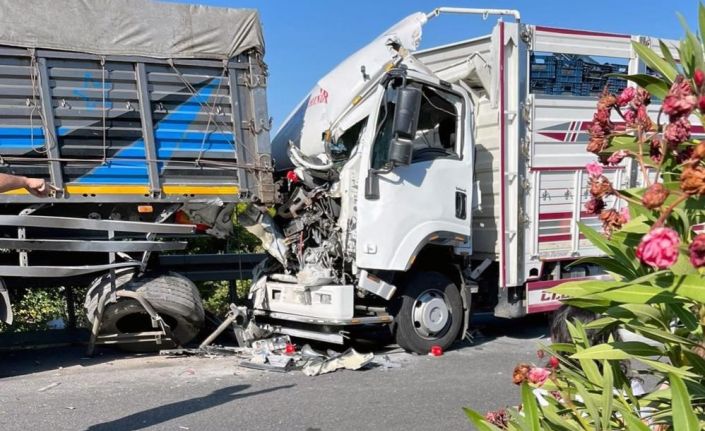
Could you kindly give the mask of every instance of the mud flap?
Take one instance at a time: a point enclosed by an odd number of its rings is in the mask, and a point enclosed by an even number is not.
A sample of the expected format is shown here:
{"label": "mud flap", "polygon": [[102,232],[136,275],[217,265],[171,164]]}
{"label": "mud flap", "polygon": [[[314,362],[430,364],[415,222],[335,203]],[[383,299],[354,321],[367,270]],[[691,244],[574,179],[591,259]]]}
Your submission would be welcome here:
{"label": "mud flap", "polygon": [[2,279],[0,279],[0,321],[9,325],[13,324],[13,315],[8,291]]}

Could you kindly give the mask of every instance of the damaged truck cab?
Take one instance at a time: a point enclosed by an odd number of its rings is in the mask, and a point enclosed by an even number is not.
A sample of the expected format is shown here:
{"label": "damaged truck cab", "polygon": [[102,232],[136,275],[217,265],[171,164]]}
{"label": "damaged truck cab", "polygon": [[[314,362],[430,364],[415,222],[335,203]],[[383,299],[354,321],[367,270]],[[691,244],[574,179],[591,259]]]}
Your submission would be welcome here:
{"label": "damaged truck cab", "polygon": [[[410,54],[408,43],[415,44],[427,16],[418,13],[406,19],[357,54],[327,76],[285,124],[272,146],[279,149],[286,139],[287,156],[294,166],[282,183],[283,203],[272,220],[267,213],[250,211],[240,218],[253,233],[259,234],[270,254],[278,260],[255,281],[251,293],[257,320],[270,322],[278,331],[292,335],[341,343],[346,333],[364,325],[393,323],[397,342],[409,351],[428,352],[432,345],[449,346],[466,328],[470,306],[470,291],[461,272],[472,252],[471,230],[473,179],[472,101],[464,87],[441,80]],[[316,127],[320,129],[316,142],[304,141]],[[343,90],[335,83],[357,83]],[[373,77],[366,73],[374,68],[379,70]],[[336,108],[329,105],[338,97]]]}

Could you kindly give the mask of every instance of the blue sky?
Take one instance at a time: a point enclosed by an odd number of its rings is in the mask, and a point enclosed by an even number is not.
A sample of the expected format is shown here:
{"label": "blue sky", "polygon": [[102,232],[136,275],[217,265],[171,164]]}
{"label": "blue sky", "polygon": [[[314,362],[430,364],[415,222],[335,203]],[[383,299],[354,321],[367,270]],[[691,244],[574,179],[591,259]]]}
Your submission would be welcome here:
{"label": "blue sky", "polygon": [[[301,0],[297,1],[271,0],[173,0],[184,3],[196,3],[226,7],[259,9],[263,23],[266,46],[266,60],[270,70],[268,94],[270,114],[274,119],[275,131],[291,110],[308,92],[319,78],[345,58],[402,18],[417,11],[427,12],[438,6],[509,8],[520,10],[524,23],[541,25],[654,36],[661,38],[680,38],[682,33],[676,10],[686,16],[692,28],[696,28],[697,2],[692,0],[672,0],[663,2],[650,0],[592,0],[588,1],[572,0],[517,0],[513,1],[497,0],[476,1],[448,0],[439,3],[419,0],[369,0],[327,1]],[[424,28],[422,48],[464,39],[488,33],[496,21],[492,16],[486,21],[474,16],[443,16],[428,23]]]}

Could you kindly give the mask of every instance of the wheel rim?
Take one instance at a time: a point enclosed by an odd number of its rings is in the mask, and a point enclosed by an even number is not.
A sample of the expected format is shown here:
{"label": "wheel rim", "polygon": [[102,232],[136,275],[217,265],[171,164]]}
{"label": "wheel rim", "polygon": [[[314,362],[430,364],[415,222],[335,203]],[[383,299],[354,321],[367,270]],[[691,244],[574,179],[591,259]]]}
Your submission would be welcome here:
{"label": "wheel rim", "polygon": [[428,290],[419,295],[414,303],[412,311],[412,319],[416,333],[424,338],[440,338],[447,330],[451,321],[451,315],[447,300],[443,292],[434,289]]}

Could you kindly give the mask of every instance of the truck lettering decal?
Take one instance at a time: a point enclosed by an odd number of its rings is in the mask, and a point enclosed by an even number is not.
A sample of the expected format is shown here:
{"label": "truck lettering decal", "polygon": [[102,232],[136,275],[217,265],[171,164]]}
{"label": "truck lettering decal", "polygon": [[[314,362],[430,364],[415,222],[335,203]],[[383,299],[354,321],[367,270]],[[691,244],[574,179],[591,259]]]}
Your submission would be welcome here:
{"label": "truck lettering decal", "polygon": [[328,103],[328,92],[324,89],[321,88],[318,94],[309,98],[308,105],[310,107],[321,103],[326,104]]}

